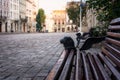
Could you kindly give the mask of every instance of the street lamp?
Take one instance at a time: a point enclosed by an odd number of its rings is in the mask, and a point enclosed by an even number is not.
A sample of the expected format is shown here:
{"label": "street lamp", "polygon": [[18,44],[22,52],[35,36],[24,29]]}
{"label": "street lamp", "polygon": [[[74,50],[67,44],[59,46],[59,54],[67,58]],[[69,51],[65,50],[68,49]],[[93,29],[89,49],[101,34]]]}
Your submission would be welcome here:
{"label": "street lamp", "polygon": [[80,33],[82,30],[82,0],[80,0]]}

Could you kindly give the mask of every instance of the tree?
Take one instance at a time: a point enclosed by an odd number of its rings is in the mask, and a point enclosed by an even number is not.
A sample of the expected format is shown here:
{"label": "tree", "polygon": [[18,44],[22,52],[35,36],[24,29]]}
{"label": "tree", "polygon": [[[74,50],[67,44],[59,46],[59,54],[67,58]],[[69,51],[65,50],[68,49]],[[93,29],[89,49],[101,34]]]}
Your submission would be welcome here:
{"label": "tree", "polygon": [[72,1],[70,3],[69,1],[68,8],[67,6],[66,10],[68,14],[69,19],[73,21],[73,25],[74,23],[77,27],[77,30],[79,25],[80,27],[80,6],[82,10],[81,9],[82,13],[82,20],[83,18],[86,14],[86,7],[85,3],[78,2]]}
{"label": "tree", "polygon": [[105,36],[107,29],[108,25],[109,25],[111,20],[115,18],[120,17],[120,9],[119,11],[120,5],[120,0],[87,0],[87,4],[89,9],[93,9],[94,11],[94,13],[97,17],[98,22],[99,20],[100,25],[95,27],[94,28],[93,32],[95,33],[92,35],[99,36]]}
{"label": "tree", "polygon": [[36,31],[41,31],[45,21],[45,14],[43,9],[39,9],[38,12],[37,16],[36,17],[36,23],[37,21],[36,27]]}
{"label": "tree", "polygon": [[105,23],[106,24],[107,23],[108,24],[111,20],[115,18],[120,17],[120,9],[119,11],[120,5],[120,0],[87,0],[88,8],[91,8],[95,10],[95,14],[97,15],[97,19],[101,22]]}
{"label": "tree", "polygon": [[70,2],[67,6],[68,6],[66,9],[69,19],[73,21],[73,24],[79,25],[79,21],[80,7],[80,3],[79,2],[75,2],[74,1]]}

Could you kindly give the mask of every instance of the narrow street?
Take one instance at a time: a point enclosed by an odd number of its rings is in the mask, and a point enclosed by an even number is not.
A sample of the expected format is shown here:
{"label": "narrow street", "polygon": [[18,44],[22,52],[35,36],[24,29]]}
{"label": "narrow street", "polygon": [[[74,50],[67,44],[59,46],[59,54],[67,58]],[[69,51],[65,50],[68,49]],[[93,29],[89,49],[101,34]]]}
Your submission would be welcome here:
{"label": "narrow street", "polygon": [[44,80],[47,75],[52,68],[53,66],[56,62],[60,55],[63,50],[63,46],[61,45],[59,41],[65,36],[71,36],[72,38],[76,38],[75,33],[31,33],[29,34],[16,34],[0,35],[0,80]]}

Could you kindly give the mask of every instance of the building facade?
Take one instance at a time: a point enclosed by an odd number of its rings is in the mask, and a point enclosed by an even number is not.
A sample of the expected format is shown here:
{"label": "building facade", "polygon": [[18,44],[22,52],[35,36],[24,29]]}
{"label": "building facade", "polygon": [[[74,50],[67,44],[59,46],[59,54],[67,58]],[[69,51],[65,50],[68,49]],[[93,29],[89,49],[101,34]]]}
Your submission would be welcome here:
{"label": "building facade", "polygon": [[8,32],[8,28],[9,30],[8,26],[8,22],[7,19],[8,21],[9,8],[9,0],[0,0],[0,32]]}
{"label": "building facade", "polygon": [[52,14],[52,18],[54,23],[53,22],[53,26],[54,32],[66,32],[66,24],[67,14],[65,10],[54,10]]}
{"label": "building facade", "polygon": [[26,0],[26,11],[27,21],[27,25],[28,31],[32,32],[36,32],[36,21],[37,9],[38,11],[37,7],[37,5],[36,1],[38,0]]}
{"label": "building facade", "polygon": [[9,0],[9,10],[8,23],[8,27],[9,27],[8,31],[11,32],[18,32],[19,30],[19,14],[20,16],[19,11],[19,0]]}
{"label": "building facade", "polygon": [[19,19],[20,17],[19,22],[19,31],[22,32],[27,32],[27,22],[26,9],[26,0],[20,0],[19,5]]}
{"label": "building facade", "polygon": [[54,26],[54,21],[52,17],[52,14],[50,14],[46,16],[45,22],[45,26],[43,27],[43,31],[46,32],[56,32],[54,31],[54,27],[53,24]]}
{"label": "building facade", "polygon": [[36,14],[38,10],[38,0],[0,0],[0,32],[26,32],[30,31],[31,32],[35,32],[36,30]]}

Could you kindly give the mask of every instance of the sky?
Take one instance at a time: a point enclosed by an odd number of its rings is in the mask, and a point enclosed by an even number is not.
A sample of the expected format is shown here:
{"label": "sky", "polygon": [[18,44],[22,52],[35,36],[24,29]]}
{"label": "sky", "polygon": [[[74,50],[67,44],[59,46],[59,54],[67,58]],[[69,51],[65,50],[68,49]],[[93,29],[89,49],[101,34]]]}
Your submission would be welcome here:
{"label": "sky", "polygon": [[67,2],[72,1],[80,1],[78,0],[39,0],[39,8],[43,8],[45,12],[45,14],[50,14],[52,11],[58,9],[56,10],[63,9],[64,9],[65,5],[66,7]]}

